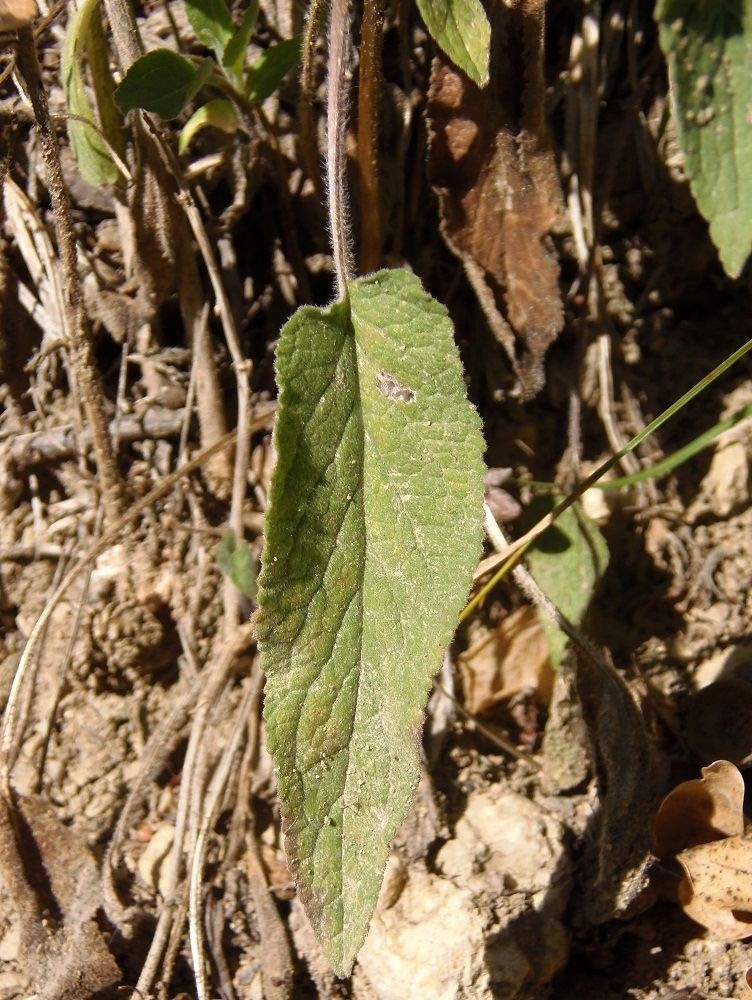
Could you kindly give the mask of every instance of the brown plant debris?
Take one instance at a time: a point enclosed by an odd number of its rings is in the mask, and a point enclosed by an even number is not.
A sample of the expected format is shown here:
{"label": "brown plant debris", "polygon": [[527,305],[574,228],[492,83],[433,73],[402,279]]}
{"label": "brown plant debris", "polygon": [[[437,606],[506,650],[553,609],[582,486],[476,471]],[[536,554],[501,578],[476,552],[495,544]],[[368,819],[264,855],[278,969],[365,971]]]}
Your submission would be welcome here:
{"label": "brown plant debris", "polygon": [[512,362],[524,399],[537,394],[543,383],[542,364],[546,351],[563,327],[563,310],[558,285],[559,263],[545,242],[561,213],[561,192],[544,112],[545,86],[543,72],[544,3],[540,0],[525,0],[510,6],[499,3],[491,5],[488,12],[492,27],[490,82],[483,91],[441,56],[433,62],[428,109],[430,136],[429,161],[433,185],[439,195],[444,239],[463,264],[491,328]]}
{"label": "brown plant debris", "polygon": [[685,873],[676,890],[678,901],[687,915],[722,940],[735,940],[752,936],[752,839],[744,833],[744,781],[737,767],[728,761],[720,760],[702,769],[702,778],[680,783],[661,803],[654,823],[654,841],[656,856],[666,858],[675,855]]}
{"label": "brown plant debris", "polygon": [[14,916],[20,927],[20,951],[26,955],[25,963],[33,993],[41,1000],[84,1000],[120,981],[120,971],[106,944],[96,918],[101,905],[101,892],[96,862],[83,840],[58,819],[49,805],[37,796],[17,797],[13,807],[4,799],[0,800],[0,878],[13,900]]}

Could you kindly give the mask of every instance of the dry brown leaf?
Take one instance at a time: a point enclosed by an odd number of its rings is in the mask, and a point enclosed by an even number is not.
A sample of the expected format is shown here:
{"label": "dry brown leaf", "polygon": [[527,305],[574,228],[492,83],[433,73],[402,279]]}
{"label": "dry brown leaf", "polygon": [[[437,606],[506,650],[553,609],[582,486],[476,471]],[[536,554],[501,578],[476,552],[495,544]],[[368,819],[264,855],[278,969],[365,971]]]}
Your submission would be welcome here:
{"label": "dry brown leaf", "polygon": [[684,850],[677,857],[686,874],[679,887],[678,898],[687,915],[723,940],[738,940],[752,935],[752,841],[738,835]]}
{"label": "dry brown leaf", "polygon": [[674,857],[687,848],[742,834],[744,825],[742,810],[744,795],[744,782],[739,770],[729,761],[718,761],[702,769],[702,778],[683,782],[667,795],[660,806],[654,822],[653,837],[655,855],[660,858]]}
{"label": "dry brown leaf", "polygon": [[102,901],[96,862],[86,844],[57,818],[48,804],[36,796],[18,796],[12,809],[0,796],[0,877],[7,887],[14,904],[26,960],[26,970],[38,1000],[84,1000],[120,981],[121,973],[107,946],[96,919]]}
{"label": "dry brown leaf", "polygon": [[36,3],[32,0],[0,0],[0,31],[13,31],[32,23],[38,12]]}
{"label": "dry brown leaf", "polygon": [[593,866],[596,870],[587,874],[588,890],[582,901],[585,922],[599,924],[649,903],[650,819],[653,813],[656,778],[654,756],[642,713],[622,675],[608,662],[574,650],[577,666],[577,685],[584,717],[592,743],[598,783],[600,804],[597,835],[583,861],[585,868]]}
{"label": "dry brown leaf", "polygon": [[541,704],[546,705],[550,702],[553,685],[553,673],[550,660],[548,642],[534,608],[525,606],[512,613],[492,630],[483,629],[467,650],[457,657],[462,680],[465,706],[471,714],[479,714],[508,699],[524,689],[534,690]]}
{"label": "dry brown leaf", "polygon": [[490,3],[488,13],[492,28],[490,82],[483,91],[441,56],[433,62],[428,108],[431,176],[440,200],[443,236],[451,249],[461,259],[492,330],[511,358],[524,398],[534,395],[542,386],[542,364],[545,352],[563,327],[563,310],[558,284],[558,263],[545,241],[561,213],[561,192],[545,116],[545,84],[543,72],[544,0],[525,0],[514,4]]}

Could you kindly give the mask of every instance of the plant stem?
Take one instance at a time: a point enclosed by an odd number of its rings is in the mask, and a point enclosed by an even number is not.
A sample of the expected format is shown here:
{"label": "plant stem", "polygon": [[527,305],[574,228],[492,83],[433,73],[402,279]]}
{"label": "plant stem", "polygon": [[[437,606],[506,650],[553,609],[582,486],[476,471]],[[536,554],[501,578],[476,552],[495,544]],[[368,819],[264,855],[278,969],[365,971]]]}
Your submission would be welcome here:
{"label": "plant stem", "polygon": [[351,41],[349,30],[349,0],[332,0],[329,31],[329,69],[327,95],[327,184],[329,219],[338,296],[343,301],[347,299],[347,287],[352,278],[353,269],[347,195],[346,172],[347,161],[345,149],[349,83],[347,76]]}
{"label": "plant stem", "polygon": [[[136,521],[139,515],[168,493],[180,479],[198,469],[213,456],[236,442],[239,432],[235,429],[213,444],[203,449],[199,453],[162,479],[150,492],[135,502],[111,525],[107,528],[88,552],[72,565],[47,601],[26,642],[14,677],[0,729],[0,794],[9,795],[11,771],[20,750],[20,738],[16,739],[18,726],[19,704],[23,694],[25,677],[32,668],[32,662],[51,617],[70,586],[121,534],[123,530]],[[247,433],[252,434],[268,426],[272,415],[271,411],[252,420]]]}
{"label": "plant stem", "polygon": [[319,166],[319,153],[315,127],[313,106],[314,98],[314,67],[316,43],[327,0],[311,0],[307,12],[303,37],[299,108],[300,128],[300,141],[307,172],[313,184],[317,196],[323,204],[324,197]]}
{"label": "plant stem", "polygon": [[[521,537],[510,543],[505,550],[483,560],[474,573],[476,579],[502,564],[500,570],[494,576],[491,584],[495,584],[520,557],[523,551],[589,488],[597,485],[599,480],[626,454],[632,451],[752,349],[751,338],[667,408],[623,447],[603,463],[528,531]],[[491,589],[490,583],[481,593],[486,593]],[[462,615],[463,619],[469,612],[467,606]],[[475,606],[476,598],[470,602]]]}
{"label": "plant stem", "polygon": [[380,0],[364,0],[361,34],[358,109],[358,166],[360,186],[360,263],[363,274],[378,269],[381,253],[381,224],[378,165],[378,141],[380,65],[383,36],[383,9]]}
{"label": "plant stem", "polygon": [[113,523],[123,511],[124,486],[116,461],[106,417],[103,389],[95,362],[91,341],[85,325],[74,233],[67,191],[64,182],[56,138],[53,131],[37,58],[32,27],[19,28],[16,57],[17,67],[26,84],[40,134],[42,154],[46,168],[64,283],[64,306],[71,365],[80,391],[87,423],[90,429],[103,500],[106,526]]}

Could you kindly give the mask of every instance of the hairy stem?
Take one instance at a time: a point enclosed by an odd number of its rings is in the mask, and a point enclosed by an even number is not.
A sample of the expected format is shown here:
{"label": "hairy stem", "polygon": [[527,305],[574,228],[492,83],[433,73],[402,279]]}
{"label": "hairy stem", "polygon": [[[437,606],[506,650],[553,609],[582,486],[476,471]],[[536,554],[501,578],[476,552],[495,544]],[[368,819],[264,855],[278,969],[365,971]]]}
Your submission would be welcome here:
{"label": "hairy stem", "polygon": [[380,0],[364,0],[361,34],[358,109],[358,168],[360,188],[360,264],[363,274],[379,268],[381,254],[381,225],[377,143],[379,115],[380,65],[383,35],[383,8]]}
{"label": "hairy stem", "polygon": [[329,219],[338,296],[343,300],[347,298],[347,287],[352,278],[353,268],[347,195],[346,172],[347,161],[345,149],[349,82],[347,76],[351,43],[349,29],[349,0],[332,0],[329,33],[329,69],[327,95],[327,184]]}
{"label": "hairy stem", "polygon": [[317,195],[323,203],[324,197],[319,168],[319,153],[314,116],[314,68],[316,43],[326,5],[326,0],[311,0],[306,17],[303,39],[299,110],[301,147],[307,171]]}
{"label": "hairy stem", "polygon": [[107,524],[113,523],[123,511],[124,485],[118,469],[107,422],[103,390],[96,366],[90,337],[85,324],[73,226],[68,196],[63,177],[57,141],[53,131],[37,58],[33,32],[30,27],[19,28],[16,60],[18,69],[26,84],[41,138],[41,148],[47,174],[65,290],[64,304],[69,356],[82,399],[86,420],[91,434]]}

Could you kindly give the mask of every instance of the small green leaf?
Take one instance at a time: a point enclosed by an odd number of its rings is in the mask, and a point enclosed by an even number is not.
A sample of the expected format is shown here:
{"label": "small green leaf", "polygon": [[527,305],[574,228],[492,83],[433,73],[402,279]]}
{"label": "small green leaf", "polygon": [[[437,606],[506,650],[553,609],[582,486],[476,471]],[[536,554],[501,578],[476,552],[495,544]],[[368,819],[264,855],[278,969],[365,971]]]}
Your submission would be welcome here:
{"label": "small green leaf", "polygon": [[[609,564],[609,552],[604,538],[597,526],[579,507],[573,506],[564,511],[554,524],[541,535],[526,556],[531,573],[545,594],[573,625],[580,625],[598,584]],[[569,639],[547,615],[542,615],[542,623],[549,641],[552,665],[557,668]],[[536,520],[553,507],[553,498],[547,498],[545,502],[536,505],[528,514]]]}
{"label": "small green leaf", "polygon": [[299,891],[327,958],[338,975],[348,975],[363,940],[376,902],[391,841],[404,817],[418,779],[423,712],[431,683],[466,596],[481,544],[484,446],[478,416],[467,400],[460,361],[446,310],[426,294],[413,274],[397,269],[358,279],[349,286],[349,301],[323,309],[301,307],[283,329],[277,350],[279,405],[274,436],[277,460],[271,486],[256,628],[266,674],[265,711],[269,744],[276,765],[290,859],[298,877]]}
{"label": "small green leaf", "polygon": [[212,127],[220,130],[228,134],[232,134],[240,128],[240,124],[236,109],[229,100],[222,98],[217,98],[198,108],[190,118],[180,133],[178,151],[181,156],[187,149],[194,136],[205,127]]}
{"label": "small green leaf", "polygon": [[[64,93],[68,110],[71,114],[96,123],[93,109],[86,93],[82,65],[83,53],[93,41],[90,30],[91,20],[97,11],[99,0],[85,0],[69,23],[61,56],[61,73]],[[81,121],[71,119],[66,124],[73,154],[86,180],[95,185],[114,183],[120,175],[107,146],[99,130]]]}
{"label": "small green leaf", "polygon": [[254,599],[256,595],[256,577],[253,554],[247,541],[242,538],[237,542],[234,530],[228,529],[224,534],[217,548],[216,557],[217,564],[221,572],[230,578],[238,591],[250,600]]}
{"label": "small green leaf", "polygon": [[257,21],[259,8],[258,0],[251,0],[244,14],[240,25],[228,42],[222,58],[222,65],[226,68],[239,86],[241,82],[246,52]]}
{"label": "small green leaf", "polygon": [[233,27],[231,14],[224,0],[184,0],[186,15],[200,42],[208,48],[212,49],[218,62],[221,62],[225,49],[233,34]]}
{"label": "small green leaf", "polygon": [[115,93],[116,103],[124,114],[137,108],[156,114],[165,119],[170,119],[178,116],[186,103],[195,95],[211,74],[213,67],[211,60],[201,60],[198,66],[172,50],[160,47],[134,61]]}
{"label": "small green leaf", "polygon": [[691,187],[699,208],[709,223],[710,233],[725,269],[732,278],[739,275],[752,249],[752,82],[752,0],[704,0],[661,0],[656,7],[661,45],[667,58],[677,127]]}
{"label": "small green leaf", "polygon": [[255,102],[263,101],[275,91],[284,77],[300,60],[301,37],[297,36],[292,39],[284,41],[272,46],[264,52],[248,71],[246,82],[246,92],[249,100]]}
{"label": "small green leaf", "polygon": [[490,23],[480,0],[417,0],[418,8],[430,34],[446,55],[480,87],[485,87],[489,79],[489,60],[491,33]]}

